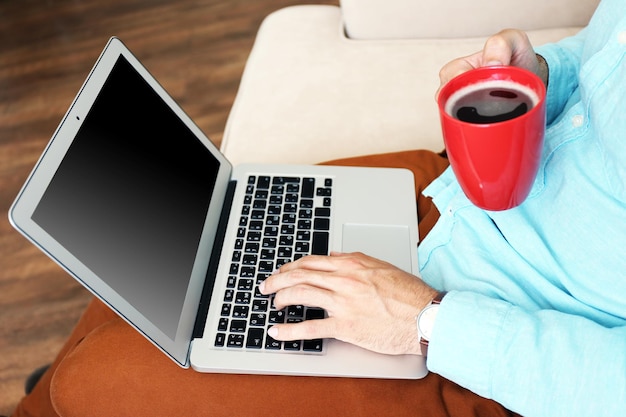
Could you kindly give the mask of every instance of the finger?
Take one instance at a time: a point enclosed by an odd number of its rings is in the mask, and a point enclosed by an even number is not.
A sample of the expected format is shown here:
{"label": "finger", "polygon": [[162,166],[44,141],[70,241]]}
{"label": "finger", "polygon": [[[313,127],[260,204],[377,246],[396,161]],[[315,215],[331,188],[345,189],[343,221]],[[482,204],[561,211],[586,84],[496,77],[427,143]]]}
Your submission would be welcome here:
{"label": "finger", "polygon": [[479,66],[481,56],[481,52],[477,52],[477,53],[464,57],[456,59],[450,62],[442,67],[439,73],[439,77],[442,85],[446,83],[458,75],[465,72],[475,68]]}
{"label": "finger", "polygon": [[350,253],[336,252],[331,252],[330,256],[311,255],[301,258],[294,262],[283,265],[279,270],[281,272],[286,272],[298,269],[308,269],[317,271],[334,272],[343,269],[353,269],[359,266],[373,266],[383,262],[359,252]]}
{"label": "finger", "polygon": [[297,260],[293,262],[288,263],[280,267],[278,271],[281,272],[285,272],[292,271],[298,269],[308,269],[320,271],[332,271],[336,270],[333,259],[329,256],[315,255],[308,255]]}
{"label": "finger", "polygon": [[507,65],[512,65],[524,68],[536,72],[537,62],[534,50],[526,33],[520,30],[506,29],[488,39],[483,50],[483,65],[494,65],[498,64]]}
{"label": "finger", "polygon": [[289,287],[282,290],[278,291],[274,297],[274,306],[279,310],[285,307],[295,305],[301,305],[326,309],[333,307],[333,301],[332,292],[326,289],[321,288],[308,285],[296,285],[298,286]]}
{"label": "finger", "polygon": [[513,47],[511,37],[504,34],[506,32],[500,32],[500,34],[490,37],[486,42],[482,53],[481,66],[508,65],[510,64],[513,52]]}
{"label": "finger", "polygon": [[325,319],[313,320],[308,320],[300,323],[282,324],[276,324],[268,329],[268,335],[274,339],[279,341],[300,340],[305,340],[329,338],[334,338],[334,319],[330,318]]}
{"label": "finger", "polygon": [[284,289],[303,285],[307,285],[311,287],[315,287],[323,289],[331,289],[329,284],[332,280],[325,279],[326,272],[302,268],[284,271],[281,271],[270,276],[259,285],[259,290],[261,293],[266,295],[276,293]]}

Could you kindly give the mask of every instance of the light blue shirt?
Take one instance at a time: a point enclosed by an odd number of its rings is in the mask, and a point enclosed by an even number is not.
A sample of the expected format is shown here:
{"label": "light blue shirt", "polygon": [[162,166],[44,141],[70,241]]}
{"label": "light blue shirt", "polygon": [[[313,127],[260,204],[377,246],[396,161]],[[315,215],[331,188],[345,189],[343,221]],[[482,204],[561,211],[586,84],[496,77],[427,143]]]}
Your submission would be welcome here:
{"label": "light blue shirt", "polygon": [[520,207],[502,212],[487,212],[475,207],[466,199],[450,168],[426,190],[441,211],[441,218],[419,248],[420,269],[424,280],[437,289],[450,291],[441,305],[430,344],[428,368],[485,397],[491,398],[526,417],[545,416],[626,416],[626,0],[603,0],[588,27],[576,36],[536,49],[549,63],[548,122],[541,166],[530,195]]}

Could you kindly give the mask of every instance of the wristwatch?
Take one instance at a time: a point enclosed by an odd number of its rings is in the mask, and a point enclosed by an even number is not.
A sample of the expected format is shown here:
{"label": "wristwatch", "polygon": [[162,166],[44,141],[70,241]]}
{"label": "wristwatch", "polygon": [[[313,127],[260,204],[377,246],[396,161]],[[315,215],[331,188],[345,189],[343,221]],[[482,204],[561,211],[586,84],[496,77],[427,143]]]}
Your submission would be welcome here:
{"label": "wristwatch", "polygon": [[430,304],[425,307],[419,314],[417,317],[417,327],[420,346],[422,355],[426,357],[427,356],[429,343],[434,325],[435,319],[439,309],[441,301],[446,294],[446,292],[439,292],[433,299]]}

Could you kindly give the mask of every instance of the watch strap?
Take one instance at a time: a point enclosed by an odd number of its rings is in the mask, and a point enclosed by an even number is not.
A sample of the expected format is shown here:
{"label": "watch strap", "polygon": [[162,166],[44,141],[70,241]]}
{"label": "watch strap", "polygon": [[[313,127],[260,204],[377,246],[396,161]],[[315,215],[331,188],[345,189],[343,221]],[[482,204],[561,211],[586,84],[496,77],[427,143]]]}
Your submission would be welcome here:
{"label": "watch strap", "polygon": [[[420,340],[419,340],[421,352],[424,357],[428,357],[428,353],[429,341],[420,336]],[[441,304],[442,301],[447,292],[443,291],[438,293],[436,293],[438,294],[434,297],[429,305],[436,305]]]}

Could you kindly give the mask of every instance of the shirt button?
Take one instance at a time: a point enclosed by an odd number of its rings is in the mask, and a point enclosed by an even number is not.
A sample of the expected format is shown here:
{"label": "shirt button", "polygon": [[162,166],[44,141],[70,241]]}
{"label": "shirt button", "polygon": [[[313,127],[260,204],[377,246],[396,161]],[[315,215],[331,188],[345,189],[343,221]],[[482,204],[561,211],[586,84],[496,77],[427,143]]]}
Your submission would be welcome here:
{"label": "shirt button", "polygon": [[577,115],[572,118],[572,125],[575,127],[579,127],[583,126],[584,122],[584,116],[582,115]]}
{"label": "shirt button", "polygon": [[623,45],[625,45],[626,43],[626,31],[623,31],[618,34],[618,42]]}

